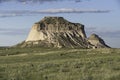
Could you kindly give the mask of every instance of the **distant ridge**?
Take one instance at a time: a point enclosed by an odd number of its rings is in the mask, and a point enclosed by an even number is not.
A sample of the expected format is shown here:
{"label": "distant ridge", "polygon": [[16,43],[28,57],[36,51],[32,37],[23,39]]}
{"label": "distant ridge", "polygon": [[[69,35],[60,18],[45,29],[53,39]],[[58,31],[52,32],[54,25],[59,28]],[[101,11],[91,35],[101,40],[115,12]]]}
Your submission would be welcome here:
{"label": "distant ridge", "polygon": [[106,45],[103,39],[101,39],[98,35],[94,34],[93,34],[88,38],[87,39],[86,34],[84,29],[84,25],[79,23],[73,23],[68,21],[62,17],[44,17],[41,21],[37,22],[33,25],[31,30],[26,40],[23,42],[15,46],[22,47],[49,47],[64,48],[64,47],[69,48],[107,48],[110,47]]}

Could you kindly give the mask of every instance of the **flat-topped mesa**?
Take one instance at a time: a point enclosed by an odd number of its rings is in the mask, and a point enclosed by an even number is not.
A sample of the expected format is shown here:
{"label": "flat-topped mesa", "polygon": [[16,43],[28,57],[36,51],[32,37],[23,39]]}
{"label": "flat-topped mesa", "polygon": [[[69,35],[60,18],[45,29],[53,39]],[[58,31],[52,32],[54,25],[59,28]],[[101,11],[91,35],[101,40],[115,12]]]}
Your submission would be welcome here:
{"label": "flat-topped mesa", "polygon": [[31,41],[44,40],[50,36],[49,34],[52,33],[59,33],[64,32],[65,33],[70,32],[68,33],[72,32],[74,32],[70,34],[75,34],[73,35],[78,34],[79,34],[79,36],[83,37],[81,38],[86,38],[86,35],[84,29],[84,25],[77,23],[73,23],[66,20],[62,17],[44,17],[42,20],[34,24],[27,39],[26,38],[26,42],[29,41]]}
{"label": "flat-topped mesa", "polygon": [[[42,20],[36,23],[35,24],[34,28],[36,26],[38,31],[42,30],[46,30],[52,32],[59,32],[72,31],[76,30],[83,31],[84,29],[84,25],[77,23],[73,23],[66,20],[62,17],[44,17]],[[83,37],[86,37],[86,35],[83,35]]]}
{"label": "flat-topped mesa", "polygon": [[89,44],[87,43],[86,36],[84,29],[84,25],[83,25],[79,23],[73,23],[68,21],[62,17],[44,17],[42,20],[34,24],[29,34],[27,39],[26,39],[24,43],[21,44],[22,47],[30,47],[34,46],[51,47],[60,47],[58,48],[62,47],[77,48],[87,48]]}
{"label": "flat-topped mesa", "polygon": [[84,29],[84,25],[83,25],[79,23],[73,23],[68,21],[62,17],[45,17],[40,21],[38,22],[33,25],[31,30],[26,40],[23,42],[17,45],[17,46],[22,47],[51,47],[64,48],[62,47],[71,48],[91,48],[95,47],[100,48],[108,47],[101,38],[94,34],[91,37],[87,38],[86,39],[86,34]]}

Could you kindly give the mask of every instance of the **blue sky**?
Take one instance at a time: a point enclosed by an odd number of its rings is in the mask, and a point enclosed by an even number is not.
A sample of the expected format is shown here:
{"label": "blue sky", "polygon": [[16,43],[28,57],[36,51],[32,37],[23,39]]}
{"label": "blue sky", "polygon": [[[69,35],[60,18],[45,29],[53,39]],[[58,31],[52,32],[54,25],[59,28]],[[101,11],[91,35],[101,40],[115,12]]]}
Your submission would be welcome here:
{"label": "blue sky", "polygon": [[0,0],[0,46],[9,46],[14,45],[26,39],[28,34],[29,34],[29,31],[34,23],[41,20],[44,16],[61,16],[68,20],[72,22],[81,23],[85,25],[85,28],[88,38],[90,34],[95,33],[97,34],[104,39],[106,43],[112,47],[115,47],[120,48],[120,25],[120,1],[118,0],[5,0]]}

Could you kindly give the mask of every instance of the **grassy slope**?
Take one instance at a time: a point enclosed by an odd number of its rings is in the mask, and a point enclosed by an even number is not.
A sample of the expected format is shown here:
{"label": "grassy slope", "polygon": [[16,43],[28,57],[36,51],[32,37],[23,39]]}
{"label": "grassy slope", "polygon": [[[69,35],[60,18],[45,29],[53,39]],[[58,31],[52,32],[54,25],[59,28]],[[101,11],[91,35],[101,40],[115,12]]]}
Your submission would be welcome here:
{"label": "grassy slope", "polygon": [[95,49],[97,50],[89,49],[56,49],[32,48],[14,48],[10,49],[4,48],[0,48],[0,80],[120,80],[120,49]]}

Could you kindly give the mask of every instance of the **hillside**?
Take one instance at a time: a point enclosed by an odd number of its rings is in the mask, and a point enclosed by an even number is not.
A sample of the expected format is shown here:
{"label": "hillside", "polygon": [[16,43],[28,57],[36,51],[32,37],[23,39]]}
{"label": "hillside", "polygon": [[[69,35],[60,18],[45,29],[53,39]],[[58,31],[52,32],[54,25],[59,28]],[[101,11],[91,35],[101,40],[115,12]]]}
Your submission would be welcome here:
{"label": "hillside", "polygon": [[[91,43],[90,39],[89,41],[87,37],[86,36],[85,30],[84,29],[84,25],[79,23],[73,23],[67,20],[62,17],[44,17],[43,19],[38,22],[35,23],[32,27],[26,40],[23,42],[17,45],[17,46],[22,47],[45,47],[62,48],[105,48],[109,47],[105,44],[104,40],[99,37],[98,36],[97,42],[99,43],[96,43],[101,45],[92,44],[95,42],[97,41],[92,41],[93,43]],[[101,40],[103,41],[98,41]]]}
{"label": "hillside", "polygon": [[64,48],[60,49],[52,48],[4,48],[0,49],[0,80],[120,80],[120,49],[77,49],[69,49]]}

